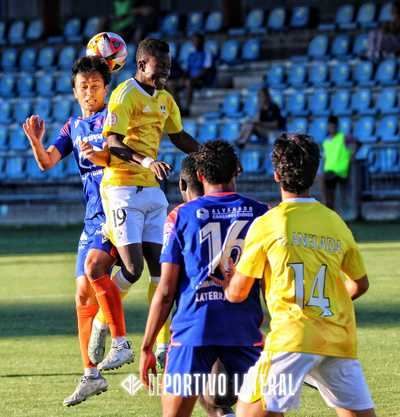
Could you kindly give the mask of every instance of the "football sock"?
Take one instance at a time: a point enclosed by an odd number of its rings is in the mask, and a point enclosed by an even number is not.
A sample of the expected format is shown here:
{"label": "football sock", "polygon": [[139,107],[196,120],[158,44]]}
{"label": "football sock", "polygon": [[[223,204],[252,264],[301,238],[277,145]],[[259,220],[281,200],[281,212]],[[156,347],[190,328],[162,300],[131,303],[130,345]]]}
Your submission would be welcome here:
{"label": "football sock", "polygon": [[98,371],[97,367],[89,367],[84,369],[84,376],[92,377],[93,378],[97,378],[100,374],[99,369]]}
{"label": "football sock", "polygon": [[81,305],[76,307],[78,326],[78,332],[82,361],[85,369],[97,366],[91,362],[88,355],[88,348],[92,325],[95,316],[98,310],[98,305]]}
{"label": "football sock", "polygon": [[[169,317],[160,330],[160,332],[158,333],[156,341],[157,345],[157,349],[162,348],[163,346],[167,347],[169,343],[170,339],[170,320]],[[150,279],[147,296],[148,294],[148,303],[150,304],[156,290],[160,277],[157,277],[151,276]]]}

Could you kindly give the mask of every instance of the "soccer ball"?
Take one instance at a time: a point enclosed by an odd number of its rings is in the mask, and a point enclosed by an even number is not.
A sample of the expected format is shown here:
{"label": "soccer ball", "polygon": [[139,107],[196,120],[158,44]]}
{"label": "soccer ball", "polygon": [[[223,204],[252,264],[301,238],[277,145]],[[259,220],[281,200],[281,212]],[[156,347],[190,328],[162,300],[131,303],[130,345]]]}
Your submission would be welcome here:
{"label": "soccer ball", "polygon": [[111,72],[117,72],[125,65],[127,56],[128,54],[127,47],[122,37],[117,34],[110,32],[101,32],[92,37],[87,44],[86,53],[87,56],[99,56],[105,59],[109,67]]}

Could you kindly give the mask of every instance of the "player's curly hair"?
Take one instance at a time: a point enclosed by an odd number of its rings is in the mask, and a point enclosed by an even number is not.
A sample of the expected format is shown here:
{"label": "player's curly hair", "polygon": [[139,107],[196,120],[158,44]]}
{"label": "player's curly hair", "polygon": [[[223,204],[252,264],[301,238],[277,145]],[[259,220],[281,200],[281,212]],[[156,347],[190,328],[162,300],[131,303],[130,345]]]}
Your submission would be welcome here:
{"label": "player's curly hair", "polygon": [[167,42],[157,39],[149,38],[141,41],[138,46],[136,53],[136,60],[137,62],[143,58],[146,55],[157,57],[160,55],[167,54],[170,52],[169,44]]}
{"label": "player's curly hair", "polygon": [[196,166],[196,160],[194,154],[189,154],[182,160],[180,176],[181,180],[185,182],[187,186],[193,190],[199,196],[204,194],[203,186],[197,177]]}
{"label": "player's curly hair", "polygon": [[103,58],[96,56],[86,56],[80,58],[74,62],[72,69],[72,75],[71,82],[73,89],[75,86],[75,81],[77,74],[82,73],[86,73],[99,72],[102,77],[104,81],[104,85],[109,85],[111,78],[111,73],[109,68],[106,62]]}
{"label": "player's curly hair", "polygon": [[223,140],[216,140],[212,141],[209,141],[200,147],[199,151],[194,154],[197,171],[211,184],[228,184],[240,172],[241,168],[240,162],[233,147],[227,142]]}
{"label": "player's curly hair", "polygon": [[277,138],[273,146],[272,155],[272,163],[275,170],[279,175],[281,179],[280,184],[285,191],[297,194],[301,194],[310,188],[314,181],[320,162],[320,150],[318,144],[313,141],[312,137],[304,134],[292,134],[284,133]]}

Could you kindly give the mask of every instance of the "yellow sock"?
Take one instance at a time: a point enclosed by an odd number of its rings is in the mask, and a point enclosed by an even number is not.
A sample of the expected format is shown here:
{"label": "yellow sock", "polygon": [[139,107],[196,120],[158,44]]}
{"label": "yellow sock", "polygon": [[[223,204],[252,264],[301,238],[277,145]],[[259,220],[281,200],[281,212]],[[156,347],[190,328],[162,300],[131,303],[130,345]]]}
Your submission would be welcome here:
{"label": "yellow sock", "polygon": [[[161,328],[156,340],[157,344],[160,345],[160,344],[165,345],[169,344],[170,340],[170,318],[168,318],[166,322],[164,324],[162,328]],[[156,283],[152,281],[149,282],[149,283],[147,296],[148,294],[148,301],[150,305],[150,303],[153,297],[157,287]]]}

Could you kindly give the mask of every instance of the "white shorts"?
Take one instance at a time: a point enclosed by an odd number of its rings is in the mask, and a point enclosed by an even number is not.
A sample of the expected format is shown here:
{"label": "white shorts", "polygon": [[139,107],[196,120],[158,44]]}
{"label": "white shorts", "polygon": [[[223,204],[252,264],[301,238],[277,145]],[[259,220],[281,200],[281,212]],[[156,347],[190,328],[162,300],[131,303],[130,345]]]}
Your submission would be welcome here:
{"label": "white shorts", "polygon": [[106,217],[106,225],[104,229],[104,233],[116,247],[125,246],[129,244],[147,242],[162,244],[163,238],[163,229],[167,214],[168,202],[163,191],[158,187],[116,186],[107,186],[101,188],[102,201]]}
{"label": "white shorts", "polygon": [[366,410],[374,407],[359,360],[338,358],[304,353],[275,353],[264,351],[255,365],[249,369],[240,391],[239,398],[242,402],[249,403],[261,400],[268,411],[283,413],[299,407],[301,391],[305,382],[317,388],[328,407],[356,410]]}

